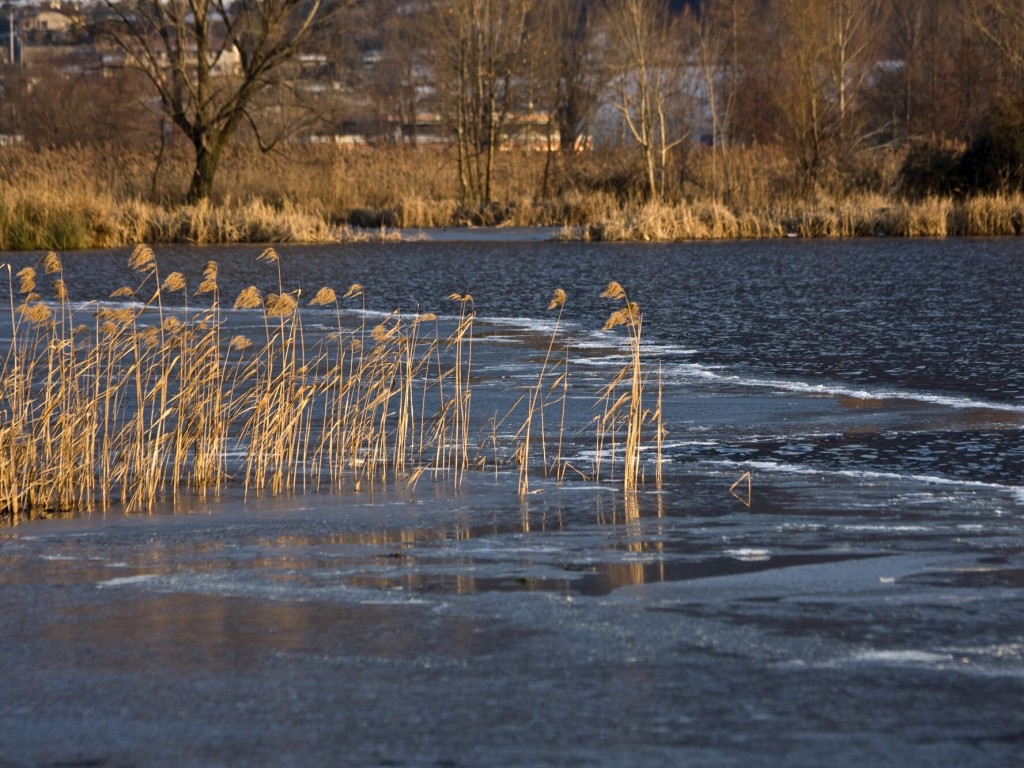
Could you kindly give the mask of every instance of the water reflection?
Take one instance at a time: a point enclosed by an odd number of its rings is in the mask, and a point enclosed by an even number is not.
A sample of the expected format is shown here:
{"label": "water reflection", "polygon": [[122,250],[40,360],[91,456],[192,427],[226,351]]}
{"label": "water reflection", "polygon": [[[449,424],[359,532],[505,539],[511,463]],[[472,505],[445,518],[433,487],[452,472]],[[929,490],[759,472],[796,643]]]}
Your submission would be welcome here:
{"label": "water reflection", "polygon": [[[86,607],[69,607],[53,617],[44,630],[48,647],[87,650],[87,657],[49,660],[54,664],[81,664],[94,671],[122,669],[143,648],[147,658],[138,661],[140,668],[161,668],[174,675],[205,675],[254,669],[288,656],[330,658],[339,653],[385,660],[439,653],[457,657],[487,653],[493,648],[498,631],[470,620],[456,619],[435,623],[421,607],[411,605],[397,612],[393,607],[316,602],[259,601],[204,595],[168,594],[112,605],[100,612]],[[434,628],[429,632],[408,632],[410,622]],[[505,628],[501,634],[507,639],[516,630]],[[266,691],[253,691],[253,696],[266,696]]]}
{"label": "water reflection", "polygon": [[[564,594],[604,594],[614,589],[673,578],[669,560],[679,555],[667,546],[675,536],[665,509],[666,494],[622,494],[596,489],[587,501],[571,506],[530,497],[519,506],[519,518],[497,515],[488,523],[443,519],[420,525],[379,525],[356,530],[318,520],[235,522],[206,517],[202,525],[183,525],[187,518],[170,518],[158,528],[162,533],[139,540],[133,533],[143,521],[79,536],[56,536],[45,547],[46,559],[33,560],[33,569],[11,569],[6,575],[20,574],[31,583],[71,583],[121,589],[130,588],[169,594],[193,592],[288,599],[333,600],[354,589],[409,596],[501,592],[544,592]],[[32,538],[21,543],[31,551]]]}

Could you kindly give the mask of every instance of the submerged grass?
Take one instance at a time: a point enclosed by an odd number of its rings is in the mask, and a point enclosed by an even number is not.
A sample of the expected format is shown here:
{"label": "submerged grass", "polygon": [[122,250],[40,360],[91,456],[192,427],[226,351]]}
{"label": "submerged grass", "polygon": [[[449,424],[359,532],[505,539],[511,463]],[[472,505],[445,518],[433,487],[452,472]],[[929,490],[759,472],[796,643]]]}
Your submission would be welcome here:
{"label": "submerged grass", "polygon": [[[425,474],[459,489],[468,470],[486,465],[472,434],[474,307],[470,294],[451,294],[458,311],[449,331],[432,312],[407,317],[396,311],[373,327],[367,327],[365,307],[355,328],[345,324],[345,307],[359,309],[363,286],[353,285],[341,296],[325,285],[311,299],[286,285],[279,253],[268,247],[257,258],[276,278],[276,290],[264,293],[253,285],[241,291],[230,307],[252,316],[247,333],[230,332],[223,310],[216,262],[208,262],[194,287],[183,273],[162,274],[152,248],[139,245],[128,258],[135,280],[112,291],[113,304],[74,310],[57,253],[49,252],[35,268],[6,269],[11,339],[0,366],[0,521],[12,523],[43,516],[121,506],[128,512],[151,511],[156,503],[187,495],[216,496],[230,483],[253,495],[329,489],[372,492],[379,483],[412,489]],[[496,424],[492,433],[495,462],[519,461],[519,495],[527,495],[531,471],[564,481],[568,471],[587,477],[563,458],[570,369],[568,348],[558,331],[566,292],[558,289],[550,306],[559,313],[535,382],[516,402],[526,411],[510,451],[499,450]],[[660,483],[661,407],[644,411],[640,310],[615,282],[602,294],[620,304],[605,326],[627,329],[628,362],[598,394],[597,455],[614,458],[622,435],[623,488],[632,493],[643,482],[640,453],[643,440],[657,445]],[[303,305],[332,315],[333,332],[307,343]],[[600,479],[600,458],[591,476]]]}

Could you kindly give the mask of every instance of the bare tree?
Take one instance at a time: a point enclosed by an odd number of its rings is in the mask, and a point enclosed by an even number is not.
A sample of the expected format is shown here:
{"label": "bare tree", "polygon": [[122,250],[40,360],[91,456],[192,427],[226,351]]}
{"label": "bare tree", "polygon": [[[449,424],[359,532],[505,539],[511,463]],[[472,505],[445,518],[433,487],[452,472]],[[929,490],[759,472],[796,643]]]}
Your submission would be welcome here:
{"label": "bare tree", "polygon": [[268,136],[268,122],[256,109],[261,97],[272,94],[275,99],[286,82],[286,65],[294,59],[317,25],[326,19],[321,0],[104,0],[108,13],[102,31],[124,52],[126,65],[143,72],[158,96],[160,110],[190,141],[195,153],[194,169],[186,200],[193,203],[210,196],[221,154],[242,124],[250,125],[263,149],[268,149],[282,137],[288,120],[280,121],[283,111],[279,102],[272,111],[277,122]]}
{"label": "bare tree", "polygon": [[685,141],[688,136],[682,105],[684,91],[679,67],[680,56],[667,5],[663,0],[605,0],[604,6],[610,70],[614,99],[612,106],[619,112],[629,134],[640,150],[643,160],[647,194],[652,199],[663,197],[665,190],[665,178],[671,152]]}
{"label": "bare tree", "polygon": [[370,74],[368,86],[372,100],[377,104],[382,120],[390,124],[397,120],[400,132],[398,138],[415,147],[419,139],[417,132],[419,117],[423,109],[424,94],[428,89],[431,80],[426,51],[425,28],[421,15],[407,12],[392,14],[381,24],[382,36],[382,50],[381,59]]}
{"label": "bare tree", "polygon": [[729,160],[728,149],[733,140],[732,129],[740,85],[741,69],[740,42],[743,29],[747,24],[750,13],[749,3],[742,0],[705,0],[693,26],[694,41],[691,46],[702,79],[711,132],[712,181],[716,197],[721,194],[720,166],[723,171]]}
{"label": "bare tree", "polygon": [[536,83],[536,103],[549,112],[552,124],[558,136],[558,148],[569,156],[578,149],[587,133],[605,81],[603,67],[595,41],[593,12],[587,0],[548,0],[537,5],[531,15],[531,55]]}
{"label": "bare tree", "polygon": [[780,40],[779,59],[783,75],[782,86],[777,93],[781,113],[786,117],[790,142],[797,154],[805,183],[812,187],[826,162],[844,160],[864,137],[864,128],[859,122],[859,100],[877,61],[875,48],[881,40],[877,25],[882,7],[880,0],[783,0],[782,19],[786,33]]}
{"label": "bare tree", "polygon": [[546,154],[542,188],[542,194],[547,197],[553,170],[560,167],[571,174],[581,150],[591,148],[591,128],[607,79],[597,34],[596,14],[589,0],[547,0],[535,5],[529,17],[528,52],[531,103],[546,119]]}
{"label": "bare tree", "polygon": [[1011,67],[1019,72],[1024,72],[1024,0],[962,0],[963,13],[966,20],[997,49]]}
{"label": "bare tree", "polygon": [[438,87],[441,108],[455,136],[461,196],[464,202],[474,202],[484,211],[491,201],[492,175],[495,155],[510,117],[517,108],[525,63],[523,59],[527,27],[526,20],[533,0],[453,0],[438,5],[434,37]]}
{"label": "bare tree", "polygon": [[844,152],[861,138],[853,124],[858,106],[857,102],[876,64],[876,54],[880,49],[881,36],[879,23],[883,7],[881,0],[832,0],[825,12],[829,17],[826,40],[827,66],[832,87],[835,94],[838,124],[837,128],[840,147]]}
{"label": "bare tree", "polygon": [[902,125],[902,136],[912,136],[915,110],[915,86],[920,80],[921,61],[926,37],[928,16],[934,9],[934,0],[905,0],[902,2],[890,3],[891,23],[895,47],[902,60],[901,82],[902,88],[899,121]]}
{"label": "bare tree", "polygon": [[[25,134],[34,146],[61,146],[99,144],[115,139],[121,147],[140,147],[154,138],[156,121],[150,115],[139,109],[146,86],[129,72],[111,72],[101,77],[101,67],[96,57],[85,55],[85,50],[68,49],[84,55],[73,57],[69,55],[37,56],[30,68],[12,70],[3,78],[2,111],[14,118],[7,129]],[[54,47],[42,51],[63,54],[65,49]]]}

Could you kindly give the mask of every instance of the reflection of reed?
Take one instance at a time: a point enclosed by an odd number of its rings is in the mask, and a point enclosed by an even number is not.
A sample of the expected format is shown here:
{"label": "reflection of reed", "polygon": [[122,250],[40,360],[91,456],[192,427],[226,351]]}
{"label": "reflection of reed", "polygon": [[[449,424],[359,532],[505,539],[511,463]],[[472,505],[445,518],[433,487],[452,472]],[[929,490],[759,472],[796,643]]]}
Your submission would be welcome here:
{"label": "reflection of reed", "polygon": [[542,507],[542,511],[534,516],[529,497],[520,502],[520,530],[525,533],[532,532],[557,532],[565,530],[565,522],[563,518],[563,511],[561,507],[557,507],[552,510],[546,507]]}
{"label": "reflection of reed", "polygon": [[[597,501],[598,513],[597,524],[619,527],[624,541],[618,548],[632,556],[628,562],[606,563],[600,568],[608,587],[612,589],[624,586],[630,586],[663,581],[667,578],[663,538],[665,531],[660,519],[664,513],[664,503],[662,494],[654,494],[656,518],[646,520],[641,516],[640,495],[636,493],[628,493],[618,497],[599,497]],[[653,531],[647,530],[647,525],[655,525]]]}
{"label": "reflection of reed", "polygon": [[638,520],[640,515],[638,498],[636,491],[628,491],[623,494],[624,512],[625,521],[634,521]]}

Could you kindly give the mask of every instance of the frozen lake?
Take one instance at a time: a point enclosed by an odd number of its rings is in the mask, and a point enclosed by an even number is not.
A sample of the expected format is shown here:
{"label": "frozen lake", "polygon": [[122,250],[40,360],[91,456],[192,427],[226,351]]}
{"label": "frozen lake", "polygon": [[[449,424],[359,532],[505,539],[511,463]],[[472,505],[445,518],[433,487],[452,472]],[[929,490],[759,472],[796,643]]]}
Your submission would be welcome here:
{"label": "frozen lake", "polygon": [[[485,449],[515,428],[492,423],[535,380],[553,324],[546,304],[556,286],[569,292],[560,332],[573,364],[565,451],[578,468],[593,460],[594,393],[623,362],[624,337],[599,331],[609,309],[597,293],[614,278],[644,309],[644,363],[661,371],[667,429],[663,488],[648,482],[632,500],[611,479],[533,477],[530,495],[520,502],[514,466],[470,472],[461,488],[425,476],[415,488],[248,498],[232,487],[217,501],[184,500],[150,515],[126,517],[117,510],[0,528],[0,716],[0,766],[254,765],[519,766],[699,765],[704,766],[1006,766],[1024,763],[1024,432],[1024,286],[1019,279],[1024,253],[1017,241],[896,241],[728,243],[636,246],[487,239],[477,232],[472,239],[279,249],[286,282],[311,296],[320,285],[364,284],[367,316],[445,309],[449,292],[471,292],[475,303],[473,443]],[[218,259],[225,294],[277,280],[250,248],[157,249],[163,270],[197,274],[208,259]],[[65,255],[67,283],[83,314],[129,278],[125,251]],[[752,474],[751,496],[728,489],[747,470]],[[311,309],[306,329],[329,328]],[[15,270],[36,256],[7,254]]]}

